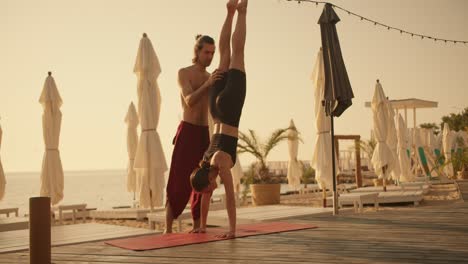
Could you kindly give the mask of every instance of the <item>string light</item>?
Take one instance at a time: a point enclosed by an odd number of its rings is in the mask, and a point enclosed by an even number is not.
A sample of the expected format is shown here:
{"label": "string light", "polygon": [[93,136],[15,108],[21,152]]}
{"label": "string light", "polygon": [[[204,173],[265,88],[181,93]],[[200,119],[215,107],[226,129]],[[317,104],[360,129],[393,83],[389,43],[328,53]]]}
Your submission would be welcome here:
{"label": "string light", "polygon": [[317,7],[319,3],[320,4],[329,4],[336,8],[348,13],[348,15],[351,15],[360,18],[361,21],[365,20],[370,22],[374,24],[374,26],[379,26],[386,27],[388,31],[389,30],[391,29],[393,30],[400,31],[400,34],[404,34],[411,35],[411,37],[414,37],[414,35],[421,37],[422,41],[425,38],[429,39],[433,39],[435,42],[440,41],[444,41],[445,43],[450,42],[454,44],[461,43],[465,44],[466,47],[468,43],[468,41],[456,40],[452,40],[433,37],[406,31],[402,29],[394,27],[375,21],[354,13],[342,7],[335,5],[335,4],[323,1],[305,0],[286,0],[289,1],[296,1],[299,3],[304,2],[315,3]]}

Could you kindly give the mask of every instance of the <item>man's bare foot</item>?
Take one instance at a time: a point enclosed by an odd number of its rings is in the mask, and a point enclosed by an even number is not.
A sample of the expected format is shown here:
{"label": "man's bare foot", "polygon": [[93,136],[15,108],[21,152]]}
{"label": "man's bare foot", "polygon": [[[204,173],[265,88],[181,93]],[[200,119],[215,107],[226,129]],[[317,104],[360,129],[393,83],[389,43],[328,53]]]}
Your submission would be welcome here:
{"label": "man's bare foot", "polygon": [[233,13],[231,14],[235,13],[239,0],[229,0],[226,5],[228,12],[229,13]]}
{"label": "man's bare foot", "polygon": [[247,12],[248,0],[241,0],[237,5],[237,9],[238,13],[246,14],[245,13]]}
{"label": "man's bare foot", "polygon": [[171,234],[172,233],[172,229],[165,229],[163,232],[163,234]]}

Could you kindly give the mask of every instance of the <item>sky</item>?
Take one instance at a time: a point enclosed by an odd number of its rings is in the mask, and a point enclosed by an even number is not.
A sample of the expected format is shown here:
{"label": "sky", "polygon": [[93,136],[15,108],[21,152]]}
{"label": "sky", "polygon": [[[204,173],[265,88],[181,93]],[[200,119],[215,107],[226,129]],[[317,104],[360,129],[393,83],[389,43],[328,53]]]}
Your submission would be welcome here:
{"label": "sky", "polygon": [[[0,0],[0,125],[4,131],[0,154],[5,172],[40,171],[44,149],[41,118],[42,108],[38,101],[48,70],[52,72],[63,100],[60,150],[64,170],[90,170],[123,169],[127,165],[126,130],[124,119],[130,102],[136,102],[136,77],[132,72],[140,39],[143,32],[148,33],[161,63],[162,73],[158,80],[162,97],[161,115],[158,129],[168,164],[172,153],[172,140],[181,117],[181,109],[177,79],[178,69],[191,64],[195,34],[207,34],[218,40],[225,13],[225,0],[171,1],[167,0],[135,1],[100,0],[65,1],[57,0],[31,1],[19,0]],[[468,45],[455,45],[413,38],[366,23],[341,11],[335,10],[342,20],[337,26],[343,55],[355,97],[352,107],[335,121],[336,134],[357,134],[369,139],[372,125],[372,112],[363,105],[372,98],[376,79],[380,80],[389,99],[417,98],[439,102],[439,108],[418,110],[417,123],[440,122],[441,117],[451,112],[457,112],[467,106],[468,60]],[[299,147],[299,159],[311,160],[315,139],[313,86],[310,77],[321,42],[318,21],[323,5],[289,2],[282,0],[249,0],[246,52],[247,94],[240,126],[241,132],[252,128],[264,139],[275,129],[289,126],[289,120],[293,119],[304,141]],[[410,31],[442,38],[468,40],[468,1],[458,0],[443,1],[437,0],[337,0],[331,2],[371,19]],[[271,153],[269,160],[288,160],[287,142],[283,142]],[[244,167],[255,159],[247,154],[241,154],[240,162]],[[213,72],[220,58],[215,53],[215,58],[208,70]]]}

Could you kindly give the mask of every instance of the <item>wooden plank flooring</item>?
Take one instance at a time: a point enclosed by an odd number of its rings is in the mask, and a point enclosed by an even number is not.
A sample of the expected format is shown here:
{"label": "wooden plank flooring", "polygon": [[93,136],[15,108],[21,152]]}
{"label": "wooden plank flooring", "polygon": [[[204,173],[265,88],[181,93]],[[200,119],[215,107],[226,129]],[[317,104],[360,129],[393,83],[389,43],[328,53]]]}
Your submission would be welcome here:
{"label": "wooden plank flooring", "polygon": [[[302,223],[311,223],[319,226],[318,229],[307,230],[235,239],[225,241],[158,250],[135,252],[117,248],[98,242],[56,247],[52,249],[53,263],[136,263],[261,263],[425,263],[465,263],[468,258],[468,203],[455,202],[449,205],[394,208],[384,208],[377,212],[371,211],[360,214],[354,214],[349,210],[337,216],[325,215],[313,215],[296,217],[287,221]],[[28,251],[17,253],[0,254],[0,263],[28,263],[29,259]]]}
{"label": "wooden plank flooring", "polygon": [[468,202],[468,180],[458,180],[457,183],[458,186],[462,197],[465,202]]}
{"label": "wooden plank flooring", "polygon": [[[127,237],[152,233],[154,233],[154,231],[143,229],[111,225],[90,223],[86,224],[80,224],[57,226],[52,227],[51,237],[53,246],[66,245],[86,242],[107,240],[107,239]],[[25,230],[20,230],[4,232],[0,232],[0,253],[27,250],[29,247],[29,229]]]}

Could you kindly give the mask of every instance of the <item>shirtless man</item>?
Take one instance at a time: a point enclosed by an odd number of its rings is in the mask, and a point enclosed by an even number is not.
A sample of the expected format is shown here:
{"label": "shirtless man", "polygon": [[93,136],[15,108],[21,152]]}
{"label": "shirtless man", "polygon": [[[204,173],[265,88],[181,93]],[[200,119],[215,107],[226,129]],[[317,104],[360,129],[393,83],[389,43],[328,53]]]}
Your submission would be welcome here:
{"label": "shirtless man", "polygon": [[194,50],[194,57],[190,66],[180,69],[178,73],[178,80],[180,88],[180,92],[183,111],[183,119],[180,123],[173,141],[174,146],[167,188],[166,217],[166,226],[165,233],[172,233],[172,228],[173,220],[177,218],[183,211],[186,206],[190,198],[191,202],[191,210],[193,222],[193,229],[196,230],[200,227],[200,210],[201,194],[193,191],[189,180],[191,172],[196,168],[204,153],[208,147],[210,142],[208,124],[208,92],[216,80],[222,79],[222,75],[219,71],[209,74],[205,69],[211,64],[215,51],[215,42],[211,37],[207,36],[197,35]]}

